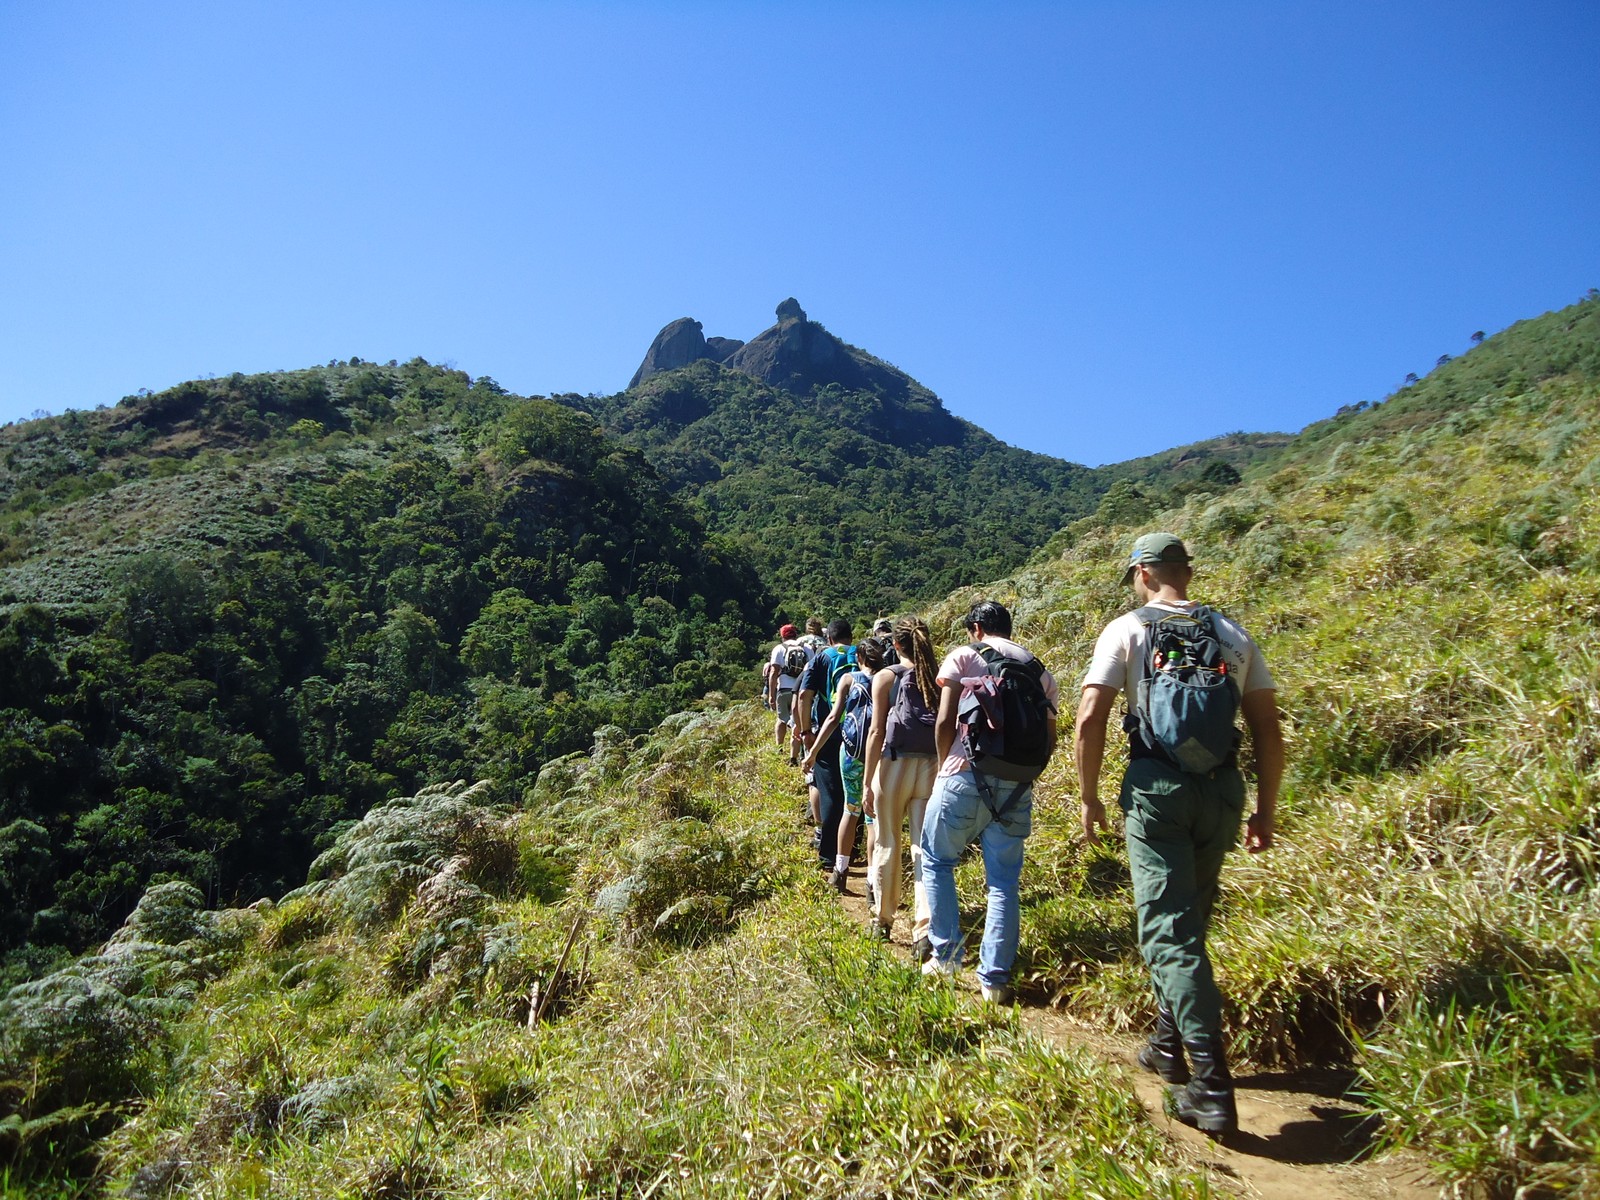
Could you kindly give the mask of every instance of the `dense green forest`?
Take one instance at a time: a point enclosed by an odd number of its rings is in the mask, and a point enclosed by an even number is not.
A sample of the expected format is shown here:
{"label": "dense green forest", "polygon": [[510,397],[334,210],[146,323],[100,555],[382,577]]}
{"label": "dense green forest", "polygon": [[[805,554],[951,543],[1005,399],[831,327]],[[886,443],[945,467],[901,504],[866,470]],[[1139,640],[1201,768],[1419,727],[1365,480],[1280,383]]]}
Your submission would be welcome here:
{"label": "dense green forest", "polygon": [[383,366],[353,362],[313,370],[207,381],[0,430],[0,952],[13,979],[114,930],[152,881],[191,881],[216,905],[274,895],[300,881],[313,854],[341,826],[387,796],[439,777],[492,776],[504,798],[517,797],[547,759],[588,746],[599,725],[641,730],[745,673],[771,604],[749,566],[684,510],[635,451],[611,443],[570,406],[507,395],[492,382],[421,363]]}

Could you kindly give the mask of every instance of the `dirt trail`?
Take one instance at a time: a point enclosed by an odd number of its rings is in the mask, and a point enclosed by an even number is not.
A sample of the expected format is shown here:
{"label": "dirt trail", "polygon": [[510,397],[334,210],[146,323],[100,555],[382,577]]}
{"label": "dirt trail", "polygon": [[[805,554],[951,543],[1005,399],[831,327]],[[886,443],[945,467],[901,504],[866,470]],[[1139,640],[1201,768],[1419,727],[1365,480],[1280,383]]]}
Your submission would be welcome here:
{"label": "dirt trail", "polygon": [[[1373,1127],[1344,1096],[1348,1079],[1336,1072],[1239,1073],[1235,1084],[1241,1130],[1221,1143],[1165,1115],[1163,1082],[1134,1063],[1140,1043],[1092,1032],[1052,1010],[1019,1002],[1020,1019],[1028,1031],[1058,1043],[1089,1049],[1110,1064],[1122,1068],[1155,1124],[1196,1160],[1207,1165],[1220,1185],[1262,1200],[1436,1200],[1442,1194],[1419,1157],[1403,1153],[1371,1158]],[[852,869],[843,904],[864,925],[871,924],[860,867]],[[910,961],[910,924],[904,908],[895,924],[893,950]]]}

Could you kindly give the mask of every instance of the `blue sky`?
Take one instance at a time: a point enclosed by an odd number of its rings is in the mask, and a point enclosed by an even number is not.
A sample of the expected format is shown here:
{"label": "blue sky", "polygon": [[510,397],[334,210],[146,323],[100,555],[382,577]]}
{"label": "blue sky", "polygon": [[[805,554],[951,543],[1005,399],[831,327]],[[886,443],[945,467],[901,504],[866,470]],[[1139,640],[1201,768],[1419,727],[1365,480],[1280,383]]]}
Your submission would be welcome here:
{"label": "blue sky", "polygon": [[0,1],[0,421],[97,404],[206,375],[424,355],[529,394],[621,389],[661,325],[689,314],[710,334],[750,338],[789,294],[836,334],[898,365],[938,392],[949,408],[1016,444],[1087,463],[1115,461],[1234,429],[1296,429],[1345,403],[1378,398],[1483,331],[1571,303],[1600,282],[1600,6],[1593,3],[812,3],[33,3]]}

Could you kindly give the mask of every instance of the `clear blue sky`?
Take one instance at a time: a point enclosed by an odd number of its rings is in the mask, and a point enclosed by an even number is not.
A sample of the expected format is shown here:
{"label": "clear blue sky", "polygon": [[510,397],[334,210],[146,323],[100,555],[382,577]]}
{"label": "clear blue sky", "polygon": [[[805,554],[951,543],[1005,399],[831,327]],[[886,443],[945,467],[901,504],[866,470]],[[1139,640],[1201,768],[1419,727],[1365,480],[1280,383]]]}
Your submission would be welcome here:
{"label": "clear blue sky", "polygon": [[1600,11],[1596,3],[766,3],[89,3],[0,1],[0,420],[101,403],[209,374],[291,368],[347,357],[443,360],[521,393],[610,392],[623,387],[659,327],[684,314],[702,319],[707,334],[750,338],[789,294],[835,333],[913,373],[960,413],[1016,444],[1088,463],[1114,461],[1234,429],[1296,429],[1346,403],[1379,397],[1484,331],[1572,302],[1600,282]]}

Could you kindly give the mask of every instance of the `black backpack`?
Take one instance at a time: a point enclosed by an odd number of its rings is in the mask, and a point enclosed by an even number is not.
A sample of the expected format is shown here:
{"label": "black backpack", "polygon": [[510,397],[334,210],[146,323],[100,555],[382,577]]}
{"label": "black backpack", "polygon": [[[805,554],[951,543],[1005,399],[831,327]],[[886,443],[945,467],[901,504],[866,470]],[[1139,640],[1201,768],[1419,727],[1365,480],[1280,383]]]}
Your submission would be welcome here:
{"label": "black backpack", "polygon": [[928,704],[917,685],[913,667],[901,664],[891,668],[895,675],[887,721],[883,752],[888,759],[893,760],[904,754],[934,754],[936,750],[935,739],[936,709]]}
{"label": "black backpack", "polygon": [[806,648],[796,641],[785,642],[785,648],[781,666],[781,673],[798,679],[808,664],[811,657]]}
{"label": "black backpack", "polygon": [[1029,782],[1043,771],[1053,750],[1050,729],[1055,710],[1045,695],[1042,680],[1044,666],[1035,656],[1022,663],[980,642],[970,647],[983,658],[992,681],[987,692],[976,686],[961,699],[959,717],[968,758],[979,772],[1006,780]]}

